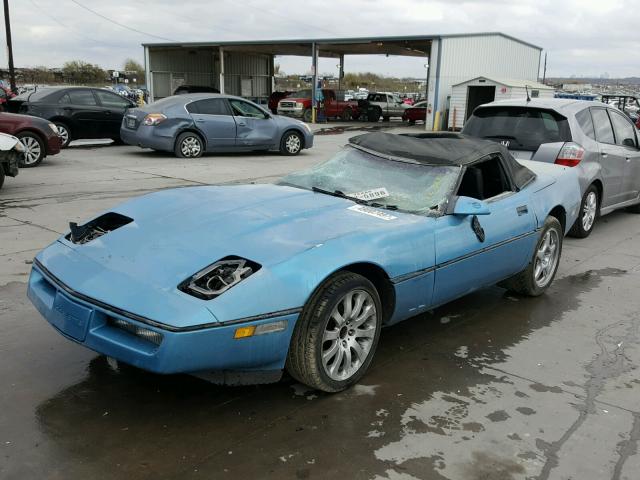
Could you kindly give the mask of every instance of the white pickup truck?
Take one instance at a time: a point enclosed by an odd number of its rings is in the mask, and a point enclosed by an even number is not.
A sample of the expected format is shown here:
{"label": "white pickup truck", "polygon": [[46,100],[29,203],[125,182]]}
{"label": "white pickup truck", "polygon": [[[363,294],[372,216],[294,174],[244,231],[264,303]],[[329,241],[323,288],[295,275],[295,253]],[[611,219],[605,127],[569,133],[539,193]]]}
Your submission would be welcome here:
{"label": "white pickup truck", "polygon": [[390,117],[402,117],[409,105],[403,103],[401,99],[396,95],[386,92],[380,92],[376,93],[369,93],[367,100],[367,116],[369,121],[378,121],[381,116],[384,121],[388,121]]}

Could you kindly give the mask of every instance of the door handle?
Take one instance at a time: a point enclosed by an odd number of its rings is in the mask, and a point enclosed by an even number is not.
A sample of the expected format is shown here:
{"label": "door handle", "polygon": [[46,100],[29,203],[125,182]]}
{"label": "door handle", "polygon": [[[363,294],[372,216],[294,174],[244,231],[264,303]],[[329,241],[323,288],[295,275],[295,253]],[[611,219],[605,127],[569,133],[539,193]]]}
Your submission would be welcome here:
{"label": "door handle", "polygon": [[238,122],[238,125],[241,126],[246,126],[246,123],[244,122]]}
{"label": "door handle", "polygon": [[196,119],[196,122],[199,123],[203,123],[206,121],[203,119]]}
{"label": "door handle", "polygon": [[607,153],[603,152],[601,152],[601,156],[604,158],[605,158],[609,155]]}

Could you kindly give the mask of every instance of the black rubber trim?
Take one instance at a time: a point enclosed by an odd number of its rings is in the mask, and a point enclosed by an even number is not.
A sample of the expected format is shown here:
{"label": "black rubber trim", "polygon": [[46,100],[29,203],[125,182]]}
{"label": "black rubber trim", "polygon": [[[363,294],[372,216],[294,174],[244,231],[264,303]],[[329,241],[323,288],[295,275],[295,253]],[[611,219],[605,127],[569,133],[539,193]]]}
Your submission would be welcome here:
{"label": "black rubber trim", "polygon": [[447,261],[437,265],[405,274],[392,278],[391,283],[396,284],[429,273],[438,269],[443,268],[472,257],[500,247],[510,243],[538,233],[542,229],[538,228],[535,230],[498,242],[494,244]]}
{"label": "black rubber trim", "polygon": [[105,303],[87,296],[72,289],[62,282],[37,260],[34,257],[33,266],[50,281],[54,283],[61,289],[70,295],[99,308],[136,321],[162,330],[174,332],[187,332],[227,326],[273,318],[299,313],[302,311],[302,307],[293,308],[284,310],[276,311],[258,315],[220,322],[214,322],[192,326],[182,327],[177,327],[158,322]]}

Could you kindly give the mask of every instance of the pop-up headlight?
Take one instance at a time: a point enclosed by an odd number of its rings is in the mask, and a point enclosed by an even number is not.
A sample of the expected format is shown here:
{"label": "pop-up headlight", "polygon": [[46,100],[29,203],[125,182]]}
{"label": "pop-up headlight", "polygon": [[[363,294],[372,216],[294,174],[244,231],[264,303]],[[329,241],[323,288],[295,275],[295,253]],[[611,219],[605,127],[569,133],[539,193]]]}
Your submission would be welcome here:
{"label": "pop-up headlight", "polygon": [[260,265],[249,260],[237,257],[225,257],[197,273],[188,279],[181,283],[178,287],[181,291],[203,299],[210,300],[222,294],[231,288],[244,280],[260,269]]}

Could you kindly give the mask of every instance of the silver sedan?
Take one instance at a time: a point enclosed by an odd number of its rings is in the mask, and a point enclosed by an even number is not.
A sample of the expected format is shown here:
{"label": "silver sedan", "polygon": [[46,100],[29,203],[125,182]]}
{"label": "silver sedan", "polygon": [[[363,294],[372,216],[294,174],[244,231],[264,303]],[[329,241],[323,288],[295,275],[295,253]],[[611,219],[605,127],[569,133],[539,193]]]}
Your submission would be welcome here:
{"label": "silver sedan", "polygon": [[312,148],[314,138],[309,126],[298,120],[271,114],[254,103],[235,96],[205,93],[168,97],[141,108],[129,109],[124,116],[121,128],[121,138],[126,143],[156,150],[174,152],[177,157],[199,158],[204,152],[214,152],[276,150],[285,155],[296,155],[306,148]]}

